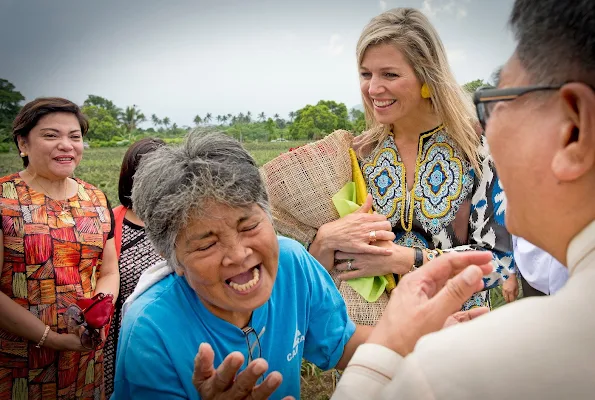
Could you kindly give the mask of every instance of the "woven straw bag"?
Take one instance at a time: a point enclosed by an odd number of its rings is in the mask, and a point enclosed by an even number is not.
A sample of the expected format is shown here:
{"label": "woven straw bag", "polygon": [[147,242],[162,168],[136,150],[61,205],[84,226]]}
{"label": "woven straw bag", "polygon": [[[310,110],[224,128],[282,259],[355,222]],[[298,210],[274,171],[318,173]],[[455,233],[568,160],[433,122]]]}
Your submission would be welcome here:
{"label": "woven straw bag", "polygon": [[[339,215],[332,201],[332,197],[348,182],[352,180],[351,163],[348,150],[352,145],[353,137],[350,132],[338,130],[319,141],[311,143],[279,156],[265,164],[260,171],[268,192],[275,229],[281,234],[295,239],[303,243],[311,243],[318,229],[324,224],[338,219]],[[354,324],[375,325],[388,303],[388,297],[385,292],[375,303],[369,303],[346,283],[338,279],[339,271],[333,269],[330,274],[346,303],[348,313]]]}

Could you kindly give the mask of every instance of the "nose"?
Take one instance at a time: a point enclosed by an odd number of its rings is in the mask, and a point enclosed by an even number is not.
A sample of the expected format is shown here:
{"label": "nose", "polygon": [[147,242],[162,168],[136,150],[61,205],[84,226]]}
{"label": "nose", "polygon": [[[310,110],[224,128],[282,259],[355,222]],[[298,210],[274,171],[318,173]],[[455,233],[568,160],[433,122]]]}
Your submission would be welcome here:
{"label": "nose", "polygon": [[368,92],[370,96],[377,96],[381,94],[385,91],[384,85],[378,77],[373,76],[369,81],[369,85]]}
{"label": "nose", "polygon": [[68,136],[62,137],[58,144],[58,149],[62,151],[69,151],[73,149],[73,144],[71,140]]}
{"label": "nose", "polygon": [[253,253],[251,247],[245,245],[242,240],[238,239],[228,245],[225,249],[225,253],[222,264],[226,267],[232,267],[242,266],[247,258]]}

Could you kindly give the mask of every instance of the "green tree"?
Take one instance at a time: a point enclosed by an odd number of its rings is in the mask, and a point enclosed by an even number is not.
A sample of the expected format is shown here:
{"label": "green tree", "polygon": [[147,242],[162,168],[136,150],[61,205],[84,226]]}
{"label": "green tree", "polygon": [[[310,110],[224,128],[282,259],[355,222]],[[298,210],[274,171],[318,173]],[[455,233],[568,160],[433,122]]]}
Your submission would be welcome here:
{"label": "green tree", "polygon": [[319,102],[316,106],[308,105],[300,110],[297,111],[295,119],[289,130],[291,138],[295,140],[307,140],[318,139],[335,130],[339,122],[338,116],[331,112],[327,106]]}
{"label": "green tree", "polygon": [[89,95],[87,99],[84,101],[83,106],[96,106],[102,108],[106,110],[111,114],[114,119],[118,120],[122,114],[122,110],[115,105],[112,101],[97,95]]}
{"label": "green tree", "polygon": [[125,128],[119,124],[119,123],[108,110],[102,107],[94,105],[84,105],[81,110],[89,119],[89,128],[87,136],[90,140],[95,140],[108,141],[117,136],[124,136],[125,132]]}
{"label": "green tree", "polygon": [[161,126],[161,121],[157,116],[156,114],[152,114],[151,118],[152,122],[155,127],[155,128],[159,128],[160,124]]}
{"label": "green tree", "polygon": [[169,129],[169,126],[171,121],[170,121],[169,117],[165,117],[162,119],[162,123],[164,126],[166,131],[170,130]]}
{"label": "green tree", "polygon": [[0,141],[10,141],[12,137],[11,132],[12,121],[13,122],[21,107],[20,103],[26,99],[20,92],[15,90],[15,86],[9,81],[4,79],[0,79]]}
{"label": "green tree", "polygon": [[483,86],[487,86],[488,84],[481,79],[477,79],[472,81],[471,81],[463,85],[463,89],[469,93],[474,93],[479,87]]}
{"label": "green tree", "polygon": [[349,116],[346,105],[343,103],[338,103],[334,101],[330,101],[320,100],[317,105],[322,105],[327,106],[331,113],[337,116],[337,123],[334,129],[347,129],[345,130],[351,129],[351,125],[349,120]]}
{"label": "green tree", "polygon": [[193,123],[194,121],[196,127],[197,127],[203,122],[202,118],[198,115],[196,115],[193,120]]}
{"label": "green tree", "polygon": [[352,108],[349,113],[350,113],[352,128],[355,133],[358,134],[364,131],[365,131],[366,127],[365,114],[364,112],[358,109],[354,108]]}
{"label": "green tree", "polygon": [[267,118],[264,112],[260,112],[262,113],[258,114],[258,119],[260,122],[264,122],[268,119]]}
{"label": "green tree", "polygon": [[265,123],[265,129],[267,133],[267,135],[265,139],[267,142],[274,136],[275,130],[275,122],[272,118],[268,118]]}
{"label": "green tree", "polygon": [[126,107],[125,111],[121,115],[121,121],[129,135],[131,137],[132,133],[137,129],[138,124],[142,123],[142,122],[146,121],[145,115],[138,109],[136,105]]}

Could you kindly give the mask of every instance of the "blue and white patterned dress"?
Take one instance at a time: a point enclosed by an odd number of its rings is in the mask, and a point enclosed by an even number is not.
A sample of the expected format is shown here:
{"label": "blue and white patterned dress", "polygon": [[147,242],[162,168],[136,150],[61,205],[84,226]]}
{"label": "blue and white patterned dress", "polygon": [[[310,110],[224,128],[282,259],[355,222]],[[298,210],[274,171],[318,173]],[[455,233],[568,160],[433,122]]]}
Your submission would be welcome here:
{"label": "blue and white patterned dress", "polygon": [[[479,151],[482,171],[481,178],[477,175],[461,150],[441,126],[433,130],[420,134],[418,155],[416,165],[415,183],[411,192],[407,192],[405,167],[392,136],[387,137],[380,147],[360,162],[369,192],[373,195],[373,204],[375,211],[385,215],[391,223],[396,236],[395,243],[403,246],[436,249],[445,251],[489,250],[493,252],[495,268],[492,274],[484,278],[485,289],[494,288],[515,272],[512,249],[512,241],[504,223],[506,200],[494,168],[485,137],[482,136]],[[487,290],[476,294],[464,305],[463,309],[487,304]]]}

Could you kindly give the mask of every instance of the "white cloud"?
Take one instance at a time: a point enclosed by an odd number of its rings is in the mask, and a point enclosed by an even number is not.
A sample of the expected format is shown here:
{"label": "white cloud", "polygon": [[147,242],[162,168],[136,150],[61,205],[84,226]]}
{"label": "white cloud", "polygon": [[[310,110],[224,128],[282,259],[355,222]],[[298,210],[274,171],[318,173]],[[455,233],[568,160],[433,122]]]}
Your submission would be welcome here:
{"label": "white cloud", "polygon": [[334,34],[330,37],[328,45],[324,47],[324,49],[327,53],[328,54],[332,56],[338,56],[342,54],[344,50],[344,44],[342,43],[342,39],[340,35],[338,34]]}
{"label": "white cloud", "polygon": [[380,8],[383,12],[384,11],[387,9],[387,2],[382,0],[379,1]]}

